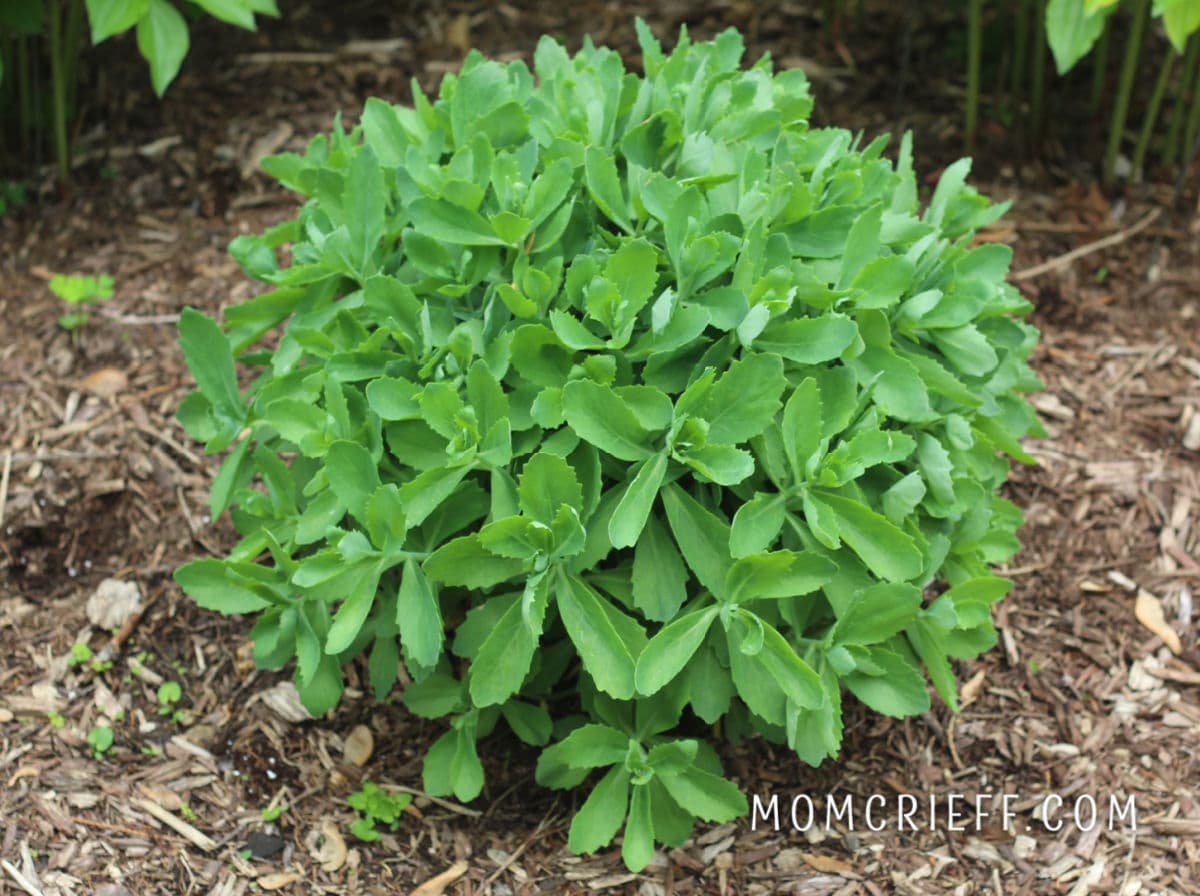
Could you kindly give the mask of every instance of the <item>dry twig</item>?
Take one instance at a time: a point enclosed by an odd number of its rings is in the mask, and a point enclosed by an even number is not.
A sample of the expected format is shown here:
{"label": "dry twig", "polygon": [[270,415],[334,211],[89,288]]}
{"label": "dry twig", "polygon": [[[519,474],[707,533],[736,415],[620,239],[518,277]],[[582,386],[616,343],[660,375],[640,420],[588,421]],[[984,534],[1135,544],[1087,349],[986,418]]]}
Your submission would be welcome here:
{"label": "dry twig", "polygon": [[1155,208],[1129,228],[1079,247],[1061,256],[1010,275],[1012,280],[1022,280],[1031,279],[1052,271],[1064,268],[1080,258],[1098,251],[1120,244],[1143,230],[1161,215],[1162,208]]}

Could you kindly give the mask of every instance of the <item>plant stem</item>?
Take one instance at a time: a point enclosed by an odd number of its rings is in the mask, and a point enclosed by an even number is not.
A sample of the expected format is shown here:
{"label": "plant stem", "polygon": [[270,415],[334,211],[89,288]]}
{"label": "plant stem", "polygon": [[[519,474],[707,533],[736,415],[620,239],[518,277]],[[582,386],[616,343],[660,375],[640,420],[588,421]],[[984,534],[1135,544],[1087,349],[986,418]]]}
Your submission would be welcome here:
{"label": "plant stem", "polygon": [[66,95],[66,108],[71,119],[75,118],[75,113],[79,82],[79,62],[82,54],[84,15],[83,0],[67,0],[67,15],[64,42],[64,52]]}
{"label": "plant stem", "polygon": [[1132,176],[1140,182],[1146,154],[1159,114],[1160,108],[1173,67],[1176,55],[1173,49],[1168,49],[1159,72],[1148,107],[1145,113],[1132,161]]}
{"label": "plant stem", "polygon": [[1193,80],[1198,55],[1200,55],[1200,37],[1193,35],[1187,44],[1181,74],[1179,79],[1167,134],[1161,156],[1163,166],[1170,166],[1174,164],[1187,108],[1187,100]]}
{"label": "plant stem", "polygon": [[1099,115],[1101,103],[1103,98],[1107,72],[1111,33],[1107,21],[1098,41],[1093,58],[1092,81],[1089,102],[1089,115],[1093,118]]}
{"label": "plant stem", "polygon": [[29,38],[21,34],[16,40],[16,72],[18,96],[18,121],[19,141],[22,157],[29,157],[31,134],[33,130],[32,74],[29,52]]}
{"label": "plant stem", "polygon": [[1111,188],[1115,180],[1116,162],[1124,132],[1133,85],[1141,52],[1145,24],[1149,14],[1150,0],[1138,0],[1133,13],[1134,16],[1123,59],[1117,96],[1110,125],[1109,134],[1102,175],[1102,183],[1107,188]]}
{"label": "plant stem", "polygon": [[1024,81],[1025,70],[1028,64],[1029,13],[1029,0],[1017,0],[1013,34],[1013,47],[1011,91],[1011,102],[1015,108],[1020,103]]}
{"label": "plant stem", "polygon": [[968,79],[965,134],[966,151],[969,155],[974,152],[978,121],[983,20],[982,12],[983,0],[968,0]]}
{"label": "plant stem", "polygon": [[51,88],[53,108],[53,131],[56,162],[60,181],[65,184],[69,177],[69,149],[67,136],[66,81],[63,33],[62,12],[59,0],[52,0],[47,6],[49,21],[48,35],[51,70]]}
{"label": "plant stem", "polygon": [[1184,141],[1182,145],[1180,160],[1185,167],[1189,162],[1193,146],[1196,142],[1197,136],[1200,131],[1200,66],[1197,66],[1197,71],[1191,87],[1190,104]]}
{"label": "plant stem", "polygon": [[1032,81],[1030,109],[1032,144],[1040,144],[1042,132],[1044,113],[1045,77],[1048,50],[1046,30],[1046,0],[1035,0],[1033,9],[1034,13],[1034,44],[1032,58]]}

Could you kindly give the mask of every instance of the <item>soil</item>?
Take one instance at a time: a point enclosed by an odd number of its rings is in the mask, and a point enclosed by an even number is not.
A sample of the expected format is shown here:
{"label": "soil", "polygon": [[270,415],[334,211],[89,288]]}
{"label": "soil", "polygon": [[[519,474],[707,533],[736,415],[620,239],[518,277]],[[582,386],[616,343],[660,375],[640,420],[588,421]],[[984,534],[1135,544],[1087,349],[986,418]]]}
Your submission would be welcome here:
{"label": "soil", "polygon": [[[1012,244],[1019,273],[1108,235],[1113,245],[1015,281],[1034,302],[1043,338],[1033,363],[1047,387],[1035,400],[1049,435],[1028,445],[1039,464],[1017,470],[1006,493],[1026,511],[1022,551],[1005,572],[1017,585],[997,611],[1001,646],[958,668],[964,706],[897,722],[851,706],[842,758],[817,770],[759,740],[722,748],[726,768],[748,795],[780,798],[780,824],[699,825],[692,840],[631,876],[614,848],[585,858],[566,852],[566,829],[577,797],[532,786],[533,752],[498,736],[485,744],[489,789],[469,808],[420,796],[420,756],[440,729],[365,695],[353,669],[347,699],[323,720],[293,722],[284,673],[255,671],[245,624],[197,609],[169,577],[181,562],[231,546],[232,528],[205,513],[216,460],[189,441],[172,416],[189,385],[173,321],[190,304],[212,314],[254,292],[224,249],[236,234],[259,231],[294,214],[297,201],[255,169],[262,154],[300,149],[340,111],[352,122],[367,95],[406,100],[413,76],[429,92],[472,45],[495,57],[528,56],[543,31],[576,44],[585,30],[637,62],[630,18],[641,13],[664,36],[686,19],[697,38],[733,24],[747,33],[752,56],[768,48],[779,62],[811,71],[818,121],[874,132],[913,127],[924,174],[932,178],[960,150],[959,95],[935,34],[913,34],[911,73],[897,78],[899,11],[824,30],[818,4],[721,1],[688,5],[583,1],[572,4],[444,3],[302,5],[255,35],[199,24],[186,70],[161,103],[154,101],[128,38],[95,52],[107,79],[96,83],[71,187],[62,193],[46,180],[29,206],[0,221],[0,543],[0,893],[243,893],[250,889],[334,893],[465,893],[975,894],[1200,894],[1200,665],[1193,598],[1200,575],[1200,229],[1194,184],[1149,183],[1106,198],[1061,147],[1036,162],[1013,161],[1014,133],[993,121],[982,132],[977,182],[1014,209],[979,238]],[[419,792],[397,829],[368,844],[352,837],[346,797],[366,781]],[[73,333],[59,328],[60,302],[46,286],[53,272],[112,274],[117,292]],[[114,632],[90,621],[87,601],[106,578],[136,584],[141,608]],[[885,798],[885,830],[867,830],[862,816],[825,825],[823,795]],[[101,715],[120,715],[113,746],[96,756],[86,737]],[[787,817],[797,794],[818,798],[818,823],[804,834]],[[918,794],[917,830],[898,830],[898,795]],[[159,683],[179,681],[183,698],[160,713]],[[1046,794],[1060,794],[1064,807],[1044,823],[1034,817]],[[1136,831],[1108,810],[1135,799]],[[1001,794],[1013,794],[1010,826],[997,812]],[[1092,798],[1101,818],[1089,831],[1084,823]]]}

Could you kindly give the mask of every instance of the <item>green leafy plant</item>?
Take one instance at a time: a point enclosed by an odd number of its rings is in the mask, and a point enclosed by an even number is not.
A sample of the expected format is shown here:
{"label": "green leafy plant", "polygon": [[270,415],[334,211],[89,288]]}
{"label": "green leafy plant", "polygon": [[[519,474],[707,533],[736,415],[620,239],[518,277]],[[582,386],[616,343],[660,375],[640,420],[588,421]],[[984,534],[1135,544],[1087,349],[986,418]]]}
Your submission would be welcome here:
{"label": "green leafy plant", "polygon": [[159,716],[168,716],[173,721],[178,722],[182,714],[177,705],[182,697],[182,689],[180,683],[173,681],[165,681],[158,687],[156,695],[159,706],[158,712]]}
{"label": "green leafy plant", "polygon": [[[360,126],[313,139],[306,154],[267,158],[266,170],[309,198],[296,220],[232,242],[231,254],[270,291],[225,310],[225,328],[192,308],[180,315],[181,347],[198,385],[177,412],[189,434],[226,456],[210,492],[213,518],[228,509],[242,538],[226,558],[199,558],[176,571],[176,582],[204,608],[257,617],[251,632],[258,664],[277,669],[293,659],[300,698],[315,715],[332,709],[343,691],[343,665],[362,657],[376,698],[384,699],[405,667],[407,708],[448,725],[424,758],[424,789],[470,801],[485,783],[477,745],[500,724],[541,751],[537,780],[550,787],[594,786],[570,828],[573,849],[599,850],[624,828],[624,860],[635,870],[647,864],[656,842],[681,844],[697,818],[723,822],[746,811],[745,797],[723,777],[714,750],[684,730],[715,722],[732,739],[760,733],[816,765],[841,749],[843,689],[878,712],[905,717],[930,707],[925,673],[949,706],[958,703],[952,659],[972,657],[996,643],[990,608],[1012,585],[990,570],[1017,550],[1018,508],[997,495],[1012,458],[1031,463],[1018,439],[1041,430],[1022,393],[1041,387],[1026,363],[1038,333],[1019,319],[1031,307],[1005,279],[1012,250],[970,238],[1004,211],[966,184],[969,161],[950,165],[922,209],[907,137],[895,162],[842,129],[809,127],[811,100],[802,71],[773,72],[769,58],[743,70],[737,32],[694,45],[684,32],[669,55],[639,21],[645,77],[626,72],[617,54],[587,42],[575,57],[544,37],[529,68],[470,56],[433,102],[416,90],[413,109],[368,100]],[[243,390],[235,373],[238,361],[258,372]],[[280,267],[274,250],[290,242],[292,265]]]}
{"label": "green leafy plant", "polygon": [[65,726],[65,719],[59,712],[51,710],[47,714],[47,719],[52,729],[59,730]]}
{"label": "green leafy plant", "polygon": [[278,804],[261,809],[261,815],[264,822],[273,822],[278,820],[289,807],[285,804]]}
{"label": "green leafy plant", "polygon": [[104,725],[95,725],[87,734],[86,741],[96,758],[101,758],[112,748],[114,741],[114,733],[111,727]]}
{"label": "green leafy plant", "polygon": [[[111,298],[114,290],[114,279],[108,275],[92,276],[55,274],[48,285],[54,294],[69,304],[82,306],[85,308],[94,306],[101,301]],[[73,331],[86,324],[90,318],[88,312],[80,310],[60,317],[58,323],[64,330]]]}
{"label": "green leafy plant", "polygon": [[74,642],[71,647],[67,661],[68,667],[73,667],[90,662],[93,658],[93,652],[88,644],[81,642]]}
{"label": "green leafy plant", "polygon": [[346,798],[349,805],[360,813],[360,817],[353,822],[350,827],[351,833],[359,839],[370,843],[379,839],[377,825],[387,825],[392,832],[398,829],[401,814],[412,801],[412,795],[405,793],[390,793],[381,789],[373,782],[365,781],[359,790]]}
{"label": "green leafy plant", "polygon": [[[276,0],[196,0],[183,8],[169,0],[5,0],[0,5],[0,120],[11,124],[3,142],[20,149],[28,156],[48,125],[61,179],[67,179],[70,161],[69,129],[75,115],[82,70],[80,60],[86,36],[93,46],[133,30],[138,51],[147,62],[154,91],[160,98],[178,73],[189,48],[189,31],[185,13],[200,9],[221,21],[250,30],[256,30],[256,15],[278,16]],[[48,96],[44,91],[43,57],[50,74]]]}

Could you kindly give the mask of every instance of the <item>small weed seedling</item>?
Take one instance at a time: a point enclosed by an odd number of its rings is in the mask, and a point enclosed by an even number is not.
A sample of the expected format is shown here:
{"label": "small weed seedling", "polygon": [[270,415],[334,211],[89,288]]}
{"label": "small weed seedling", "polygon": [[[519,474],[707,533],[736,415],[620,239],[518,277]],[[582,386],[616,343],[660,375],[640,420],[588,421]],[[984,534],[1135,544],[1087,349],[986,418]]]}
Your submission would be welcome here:
{"label": "small weed seedling", "polygon": [[174,722],[179,723],[182,711],[176,707],[182,696],[182,690],[180,684],[174,681],[165,681],[157,690],[157,699],[159,704],[158,715],[168,717]]}
{"label": "small weed seedling", "polygon": [[289,807],[285,804],[279,804],[261,809],[261,814],[263,821],[268,823],[277,821]]}
{"label": "small weed seedling", "polygon": [[67,662],[69,668],[73,668],[88,662],[93,659],[93,653],[90,647],[86,643],[76,642],[70,647],[70,655]]}
{"label": "small weed seedling", "polygon": [[380,789],[375,783],[365,781],[360,790],[348,797],[349,805],[363,815],[352,824],[350,830],[360,841],[371,842],[378,840],[380,835],[376,829],[376,824],[386,824],[392,832],[398,829],[400,813],[412,802],[412,796],[405,793],[390,794]]}
{"label": "small weed seedling", "polygon": [[101,759],[112,748],[114,741],[114,733],[110,726],[103,725],[96,725],[88,733],[86,740],[93,752],[94,758]]}
{"label": "small weed seedling", "polygon": [[63,728],[65,724],[65,718],[58,712],[52,710],[47,713],[48,721],[52,729],[59,730]]}
{"label": "small weed seedling", "polygon": [[[51,280],[49,285],[52,292],[72,306],[90,307],[113,296],[114,280],[110,275],[89,276],[56,274]],[[59,317],[59,326],[68,331],[74,331],[88,322],[90,316],[86,310],[80,310]]]}

